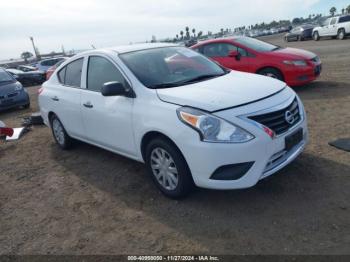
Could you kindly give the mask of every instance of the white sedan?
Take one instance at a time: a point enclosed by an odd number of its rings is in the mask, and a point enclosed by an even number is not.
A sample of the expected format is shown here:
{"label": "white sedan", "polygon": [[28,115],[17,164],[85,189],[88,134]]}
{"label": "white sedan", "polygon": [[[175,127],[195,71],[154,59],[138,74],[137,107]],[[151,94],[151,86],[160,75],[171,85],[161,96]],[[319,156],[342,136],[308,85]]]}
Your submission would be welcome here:
{"label": "white sedan", "polygon": [[85,52],[73,57],[62,64],[40,90],[39,101],[42,116],[46,124],[51,127],[54,139],[61,148],[68,149],[75,138],[145,163],[154,182],[165,195],[172,198],[184,197],[195,185],[199,187],[224,190],[252,187],[260,180],[275,173],[296,158],[303,150],[306,144],[308,135],[306,116],[302,103],[294,91],[278,80],[258,75],[227,70],[198,53],[183,47],[164,44],[140,44]]}

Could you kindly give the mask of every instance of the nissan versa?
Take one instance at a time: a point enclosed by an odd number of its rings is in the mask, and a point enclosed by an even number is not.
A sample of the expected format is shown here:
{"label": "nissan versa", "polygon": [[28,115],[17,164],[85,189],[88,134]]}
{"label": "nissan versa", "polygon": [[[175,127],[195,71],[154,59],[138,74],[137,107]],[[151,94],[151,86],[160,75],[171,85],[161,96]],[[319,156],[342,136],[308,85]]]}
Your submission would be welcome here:
{"label": "nissan versa", "polygon": [[85,52],[65,61],[39,91],[39,100],[41,112],[46,124],[51,127],[54,139],[61,148],[67,149],[75,138],[139,161],[145,163],[156,185],[167,197],[176,198],[185,196],[195,185],[199,187],[224,190],[252,187],[260,180],[271,175],[291,162],[302,152],[306,144],[308,135],[305,111],[302,103],[294,91],[281,81],[268,77],[224,69],[204,56],[187,48],[163,44],[142,44]]}

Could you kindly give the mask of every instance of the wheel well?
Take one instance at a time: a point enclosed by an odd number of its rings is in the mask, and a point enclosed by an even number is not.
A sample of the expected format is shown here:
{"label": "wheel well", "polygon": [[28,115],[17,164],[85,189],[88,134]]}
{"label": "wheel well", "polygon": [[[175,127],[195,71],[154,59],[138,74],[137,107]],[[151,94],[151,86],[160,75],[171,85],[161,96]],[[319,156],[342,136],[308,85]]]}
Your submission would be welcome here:
{"label": "wheel well", "polygon": [[341,30],[345,31],[345,28],[339,28],[338,30],[338,34]]}
{"label": "wheel well", "polygon": [[55,114],[56,113],[50,112],[49,111],[48,118],[50,122],[51,119]]}
{"label": "wheel well", "polygon": [[258,74],[263,70],[268,69],[273,69],[278,71],[281,75],[284,81],[285,79],[284,75],[281,70],[276,67],[272,66],[266,66],[264,67],[259,69],[255,72]]}
{"label": "wheel well", "polygon": [[141,141],[141,151],[143,160],[145,161],[145,157],[147,145],[149,144],[149,142],[156,138],[162,138],[166,140],[172,144],[181,152],[181,151],[177,146],[169,137],[165,135],[160,132],[156,131],[151,131],[147,133],[146,133],[143,137]]}

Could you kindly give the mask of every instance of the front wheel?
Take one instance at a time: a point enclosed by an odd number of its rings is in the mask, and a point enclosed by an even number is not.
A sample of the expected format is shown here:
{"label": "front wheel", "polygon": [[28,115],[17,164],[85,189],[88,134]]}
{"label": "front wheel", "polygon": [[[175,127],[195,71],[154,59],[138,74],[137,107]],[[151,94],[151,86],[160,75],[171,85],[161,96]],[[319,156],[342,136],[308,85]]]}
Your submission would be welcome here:
{"label": "front wheel", "polygon": [[344,40],[345,38],[345,30],[344,29],[340,29],[338,32],[337,37],[339,40]]}
{"label": "front wheel", "polygon": [[67,133],[61,122],[56,115],[53,115],[50,119],[50,124],[52,131],[53,136],[57,144],[63,149],[68,149],[70,148],[72,144],[72,140]]}
{"label": "front wheel", "polygon": [[149,143],[146,149],[145,157],[147,168],[153,180],[156,185],[164,195],[170,198],[176,199],[184,197],[190,193],[194,185],[190,171],[184,158],[178,148],[166,139],[162,138],[156,138]]}
{"label": "front wheel", "polygon": [[282,73],[278,70],[274,68],[267,68],[260,70],[258,73],[258,74],[266,76],[277,79],[281,81],[285,81],[284,80]]}

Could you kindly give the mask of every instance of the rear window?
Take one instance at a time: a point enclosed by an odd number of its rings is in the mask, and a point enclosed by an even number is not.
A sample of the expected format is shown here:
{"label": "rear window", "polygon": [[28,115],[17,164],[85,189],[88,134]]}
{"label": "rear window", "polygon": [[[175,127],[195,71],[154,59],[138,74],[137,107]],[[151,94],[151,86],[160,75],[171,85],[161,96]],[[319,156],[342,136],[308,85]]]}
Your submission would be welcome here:
{"label": "rear window", "polygon": [[339,19],[339,23],[341,23],[350,22],[350,15],[348,16],[340,17]]}
{"label": "rear window", "polygon": [[81,77],[83,62],[83,58],[80,58],[70,63],[61,69],[58,73],[58,77],[60,82],[65,85],[75,87],[80,87],[81,83]]}

